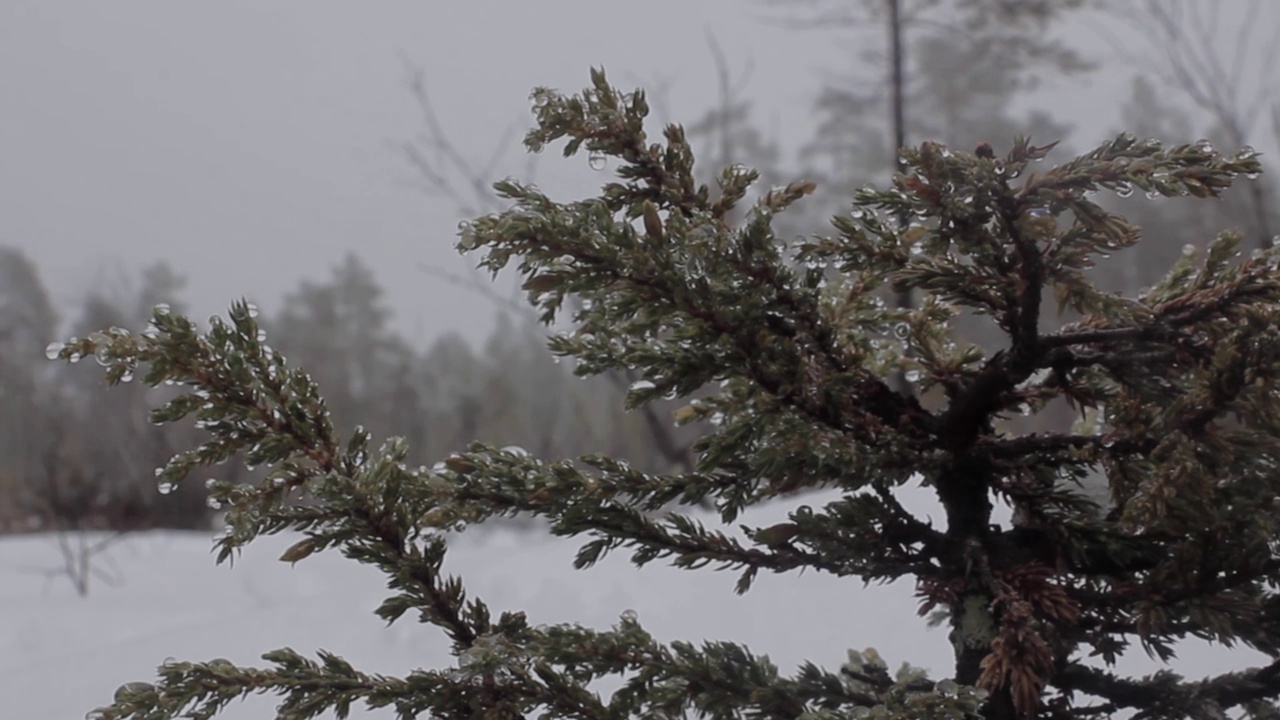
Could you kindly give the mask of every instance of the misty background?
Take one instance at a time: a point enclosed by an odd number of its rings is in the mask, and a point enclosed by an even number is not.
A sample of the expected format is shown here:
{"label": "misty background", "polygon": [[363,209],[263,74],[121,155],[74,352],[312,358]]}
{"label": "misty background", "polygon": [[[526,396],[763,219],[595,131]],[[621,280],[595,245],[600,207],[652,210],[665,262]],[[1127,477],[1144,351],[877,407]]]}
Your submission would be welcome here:
{"label": "misty background", "polygon": [[[135,382],[107,391],[97,369],[48,362],[48,343],[115,325],[140,331],[157,303],[203,320],[243,296],[258,304],[269,342],[318,379],[341,430],[362,422],[378,437],[405,435],[415,463],[431,464],[473,440],[519,446],[547,459],[599,452],[628,459],[643,470],[687,469],[698,427],[673,428],[670,401],[623,413],[626,374],[576,380],[569,363],[554,363],[509,274],[492,283],[452,248],[460,220],[502,208],[487,184],[507,176],[533,181],[560,201],[590,196],[616,168],[590,169],[587,157],[527,156],[519,141],[531,123],[528,95],[536,85],[573,92],[588,84],[588,67],[604,66],[614,84],[648,89],[653,135],[668,121],[686,125],[707,179],[721,166],[739,162],[763,170],[762,188],[802,178],[819,181],[819,193],[779,220],[780,234],[823,233],[862,183],[887,184],[894,167],[884,2],[876,0],[654,0],[643,4],[581,0],[356,3],[335,1],[7,0],[0,9],[0,531],[25,535],[0,544],[1,669],[24,717],[57,717],[106,699],[118,683],[145,676],[164,655],[228,655],[251,662],[264,643],[341,646],[352,613],[368,621],[382,591],[332,556],[285,576],[270,551],[246,561],[234,583],[203,554],[219,511],[207,505],[201,476],[162,496],[152,470],[197,439],[190,426],[154,428],[145,415],[171,393]],[[1124,130],[1174,143],[1208,140],[1227,152],[1251,143],[1273,171],[1280,132],[1279,6],[1265,0],[904,0],[906,142],[937,140],[967,151],[986,140],[1002,155],[1018,132],[1061,144],[1048,162],[1062,161]],[[912,607],[911,588],[896,586],[870,600],[831,577],[772,578],[728,612],[729,577],[694,580],[664,567],[638,577],[620,558],[588,593],[572,583],[566,547],[530,543],[530,527],[516,523],[488,537],[497,554],[474,553],[472,532],[456,561],[481,595],[563,619],[605,625],[630,603],[661,635],[740,635],[785,661],[838,658],[849,642],[896,643],[894,659],[946,665],[944,642],[896,622],[871,622],[859,638],[836,637],[812,617]],[[1103,287],[1131,293],[1159,278],[1186,246],[1203,247],[1220,229],[1239,228],[1251,249],[1280,232],[1275,181],[1264,176],[1214,202],[1128,198],[1115,203],[1145,229],[1146,240],[1094,272]],[[423,655],[412,628],[397,626],[351,651],[350,659],[391,672],[446,655]],[[1021,429],[1060,429],[1073,418],[1053,408],[1015,424]],[[232,461],[209,470],[218,479],[253,482],[261,474]],[[964,317],[955,330],[972,342],[998,342],[983,322]],[[1189,672],[1209,671],[1225,654],[1191,653]],[[688,605],[673,606],[667,592],[678,582],[688,591]],[[156,529],[199,531],[178,536],[140,533]]]}
{"label": "misty background", "polygon": [[[764,3],[747,0],[658,1],[643,5],[573,0],[442,3],[249,2],[175,3],[158,0],[112,3],[9,0],[0,11],[0,243],[22,250],[38,268],[59,310],[68,317],[89,292],[117,292],[137,281],[137,268],[163,260],[187,280],[183,297],[197,316],[223,311],[231,300],[245,295],[272,309],[303,280],[323,278],[350,251],[357,251],[383,288],[397,328],[421,347],[448,330],[481,342],[492,329],[495,309],[420,271],[424,263],[463,273],[470,265],[451,248],[460,209],[446,198],[425,196],[398,146],[424,130],[405,66],[420,68],[440,122],[459,152],[498,179],[529,169],[518,139],[530,124],[527,95],[538,84],[572,91],[586,84],[588,66],[604,66],[618,84],[644,86],[659,100],[657,121],[693,123],[717,103],[717,74],[707,35],[720,45],[741,97],[751,103],[752,122],[782,147],[781,166],[803,176],[796,154],[814,136],[814,103],[824,84],[856,71],[864,82],[883,84],[883,71],[858,58],[862,51],[883,49],[885,33],[873,20],[866,29],[787,30],[781,22],[813,12],[812,3]],[[1114,54],[1093,26],[1106,24],[1119,37],[1134,36],[1129,27],[1072,14],[1051,30],[1104,67],[1075,77],[1053,78],[1013,102],[1017,111],[1041,110],[1068,128],[1072,144],[1083,148],[1117,130],[1134,69]],[[589,193],[603,181],[580,162],[547,156],[535,167],[538,181],[570,195]]]}
{"label": "misty background", "polygon": [[[452,248],[460,220],[504,208],[486,188],[506,175],[533,181],[561,200],[591,195],[615,169],[592,169],[585,157],[528,156],[519,141],[531,123],[528,96],[540,84],[572,92],[587,84],[589,66],[604,66],[615,84],[647,88],[655,134],[666,121],[686,124],[706,178],[732,162],[761,168],[764,185],[813,178],[820,192],[780,222],[780,233],[820,234],[861,184],[888,182],[895,158],[890,118],[885,3],[812,0],[664,0],[637,5],[586,0],[445,3],[401,2],[47,2],[11,0],[0,9],[0,428],[0,532],[210,528],[218,521],[198,481],[161,496],[152,470],[195,439],[191,427],[151,427],[145,413],[167,395],[136,383],[106,392],[99,374],[46,361],[48,343],[114,325],[140,330],[159,302],[201,320],[243,296],[259,304],[270,342],[317,377],[341,429],[363,423],[377,436],[404,435],[417,462],[429,464],[473,440],[520,445],[548,459],[602,451],[652,470],[690,468],[697,428],[672,428],[670,402],[623,414],[620,399],[633,378],[615,374],[580,381],[543,351],[546,329],[532,322],[509,275],[491,283]],[[1259,0],[1033,1],[921,0],[903,3],[905,130],[908,145],[934,139],[968,151],[987,140],[1003,155],[1016,133],[1063,143],[1050,160],[1070,157],[1123,130],[1173,143],[1204,139],[1229,152],[1251,143],[1272,168],[1280,126],[1275,57],[1280,6]],[[1186,246],[1201,247],[1220,229],[1240,228],[1252,248],[1268,243],[1277,230],[1275,182],[1263,176],[1211,203],[1130,198],[1116,202],[1146,230],[1146,241],[1095,272],[1102,286],[1130,293],[1156,280]],[[983,322],[964,317],[955,330],[973,342],[997,341]],[[1022,428],[1062,428],[1073,418],[1052,407]],[[252,481],[256,473],[232,462],[212,470],[221,480]]]}

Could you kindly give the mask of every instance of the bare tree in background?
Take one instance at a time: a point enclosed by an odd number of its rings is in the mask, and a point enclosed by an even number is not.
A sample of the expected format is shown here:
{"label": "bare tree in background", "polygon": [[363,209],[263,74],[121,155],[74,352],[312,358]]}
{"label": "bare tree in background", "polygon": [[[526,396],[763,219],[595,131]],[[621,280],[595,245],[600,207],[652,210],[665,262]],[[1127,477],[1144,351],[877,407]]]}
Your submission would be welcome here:
{"label": "bare tree in background", "polygon": [[39,529],[50,533],[59,553],[60,564],[25,568],[50,580],[65,576],[80,597],[87,597],[93,578],[115,587],[122,579],[107,553],[110,547],[133,530],[125,524],[145,522],[145,517],[136,499],[113,491],[116,484],[110,483],[103,468],[91,462],[82,447],[85,435],[82,421],[59,416],[55,408],[47,408],[38,425],[42,436],[38,465],[25,476],[28,492],[23,504],[28,512],[34,512],[39,519]]}
{"label": "bare tree in background", "polygon": [[778,25],[799,31],[827,33],[851,54],[847,69],[829,72],[815,103],[818,127],[805,155],[828,168],[818,179],[820,192],[844,205],[854,189],[900,164],[899,148],[922,139],[937,140],[955,147],[1033,130],[1065,132],[1065,128],[1033,114],[1025,118],[1008,117],[1010,103],[1017,93],[1037,87],[1046,72],[1062,77],[1091,69],[1091,64],[1048,32],[1055,21],[1083,6],[1083,0],[1011,2],[999,0],[762,0],[767,6],[784,10],[772,18]]}
{"label": "bare tree in background", "polygon": [[[1104,25],[1098,29],[1121,55],[1166,86],[1183,95],[1211,118],[1223,141],[1238,149],[1250,145],[1270,113],[1275,142],[1280,143],[1280,91],[1276,67],[1280,56],[1280,28],[1276,3],[1259,0],[1245,0],[1228,4],[1202,0],[1143,0],[1104,5],[1108,12],[1122,20],[1150,44],[1150,53],[1139,53],[1115,37]],[[1270,247],[1277,223],[1271,208],[1276,197],[1272,184],[1266,181],[1245,183],[1245,197],[1258,247]]]}
{"label": "bare tree in background", "polygon": [[687,135],[695,144],[706,147],[705,155],[710,159],[700,167],[709,180],[723,168],[738,163],[753,163],[766,183],[781,182],[784,174],[779,165],[781,153],[775,132],[764,133],[753,121],[754,104],[746,92],[755,69],[754,58],[748,58],[736,73],[715,33],[707,31],[705,35],[716,79],[716,102],[686,128]]}
{"label": "bare tree in background", "polygon": [[[1034,83],[1038,72],[1046,67],[1065,74],[1088,67],[1078,55],[1045,33],[1052,20],[1083,5],[1080,0],[1015,2],[1000,0],[864,0],[857,2],[818,0],[764,0],[769,5],[786,9],[785,15],[775,18],[780,25],[800,30],[837,30],[859,50],[855,66],[848,72],[835,74],[818,99],[819,114],[825,115],[819,140],[810,151],[832,164],[837,182],[826,182],[828,194],[845,203],[853,187],[878,174],[882,165],[902,170],[903,162],[899,150],[921,136],[961,146],[958,106],[978,101],[995,88],[1002,100],[983,110],[990,119],[1003,111],[1011,94]],[[950,56],[944,70],[950,92],[939,92],[939,84],[930,82],[929,58]],[[880,133],[886,118],[889,130],[882,146],[867,148],[868,137]],[[894,303],[901,308],[911,308],[914,302],[910,291],[895,292]],[[913,386],[900,371],[894,379],[897,391],[913,393]],[[991,136],[1005,137],[1004,128],[990,127]],[[898,223],[904,227],[911,219],[900,216]],[[976,92],[985,83],[988,93]],[[957,60],[965,72],[957,74]]]}
{"label": "bare tree in background", "polygon": [[[407,74],[406,84],[419,112],[421,128],[414,137],[397,145],[417,175],[415,186],[429,195],[443,198],[455,205],[463,216],[475,216],[506,209],[492,189],[492,180],[515,144],[512,140],[519,130],[513,125],[503,136],[501,142],[495,143],[493,153],[484,160],[477,160],[466,154],[450,135],[439,118],[424,70],[406,59],[403,63]],[[528,155],[522,176],[531,179],[536,172],[536,156]]]}

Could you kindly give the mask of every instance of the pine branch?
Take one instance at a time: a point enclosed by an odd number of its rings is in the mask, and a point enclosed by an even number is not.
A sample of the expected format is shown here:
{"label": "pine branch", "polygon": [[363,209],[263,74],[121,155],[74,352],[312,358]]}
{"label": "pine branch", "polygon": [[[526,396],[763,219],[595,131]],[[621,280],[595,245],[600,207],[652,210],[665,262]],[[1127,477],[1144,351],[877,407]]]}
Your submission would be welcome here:
{"label": "pine branch", "polygon": [[1072,331],[1066,331],[1048,334],[1041,338],[1040,345],[1045,351],[1075,345],[1165,341],[1173,340],[1181,335],[1170,326],[1162,324],[1152,324],[1139,327],[1106,328]]}
{"label": "pine branch", "polygon": [[1141,680],[1124,679],[1102,670],[1073,664],[1059,672],[1051,681],[1052,686],[1068,691],[1085,692],[1105,699],[1116,707],[1137,709],[1151,717],[1193,716],[1221,716],[1223,711],[1251,702],[1280,697],[1280,660],[1269,665],[1239,672],[1223,674],[1197,682],[1186,682],[1173,673],[1163,672]]}

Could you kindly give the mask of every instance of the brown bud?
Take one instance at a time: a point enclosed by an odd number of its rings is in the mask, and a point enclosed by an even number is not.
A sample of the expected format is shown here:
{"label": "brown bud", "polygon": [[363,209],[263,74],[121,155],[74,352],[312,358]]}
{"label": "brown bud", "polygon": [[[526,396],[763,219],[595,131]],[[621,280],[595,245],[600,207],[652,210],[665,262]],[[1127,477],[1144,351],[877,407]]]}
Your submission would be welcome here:
{"label": "brown bud", "polygon": [[280,557],[280,561],[284,562],[295,563],[307,557],[313,553],[315,549],[315,540],[311,537],[307,537],[289,547]]}
{"label": "brown bud", "polygon": [[979,144],[975,150],[975,155],[980,158],[987,159],[995,159],[995,154],[993,148],[989,143],[984,141]]}
{"label": "brown bud", "polygon": [[444,460],[446,468],[457,473],[464,474],[472,471],[476,469],[476,465],[468,458],[458,455],[452,455]]}
{"label": "brown bud", "polygon": [[677,425],[684,424],[691,420],[699,414],[699,410],[692,405],[686,405],[673,412],[674,419]]}
{"label": "brown bud", "polygon": [[643,204],[643,220],[646,233],[649,238],[654,242],[658,244],[662,244],[664,239],[664,231],[661,219],[656,206],[652,201],[646,200]]}
{"label": "brown bud", "polygon": [[800,530],[799,526],[794,523],[780,523],[754,532],[751,537],[755,542],[773,548],[784,547],[797,536]]}

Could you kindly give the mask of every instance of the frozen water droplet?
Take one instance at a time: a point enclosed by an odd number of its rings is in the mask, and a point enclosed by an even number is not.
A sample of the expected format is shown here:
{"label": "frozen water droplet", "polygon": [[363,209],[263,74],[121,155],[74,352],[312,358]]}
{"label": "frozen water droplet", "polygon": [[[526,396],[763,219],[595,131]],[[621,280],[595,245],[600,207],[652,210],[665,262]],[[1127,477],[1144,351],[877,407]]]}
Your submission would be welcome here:
{"label": "frozen water droplet", "polygon": [[120,375],[120,381],[124,383],[130,383],[134,378],[134,372],[127,370]]}
{"label": "frozen water droplet", "polygon": [[208,478],[205,483],[205,489],[212,489],[219,481],[215,478]]}
{"label": "frozen water droplet", "polygon": [[1199,151],[1205,153],[1212,153],[1214,149],[1213,145],[1208,139],[1202,138],[1195,143],[1195,148]]}
{"label": "frozen water droplet", "polygon": [[588,158],[588,166],[594,171],[600,171],[604,169],[607,163],[606,156],[598,152],[592,152]]}
{"label": "frozen water droplet", "polygon": [[463,220],[458,222],[457,228],[459,232],[464,233],[470,233],[473,227],[472,223],[468,220]]}
{"label": "frozen water droplet", "polygon": [[162,495],[169,495],[176,489],[176,485],[171,482],[165,481],[158,484],[157,488],[159,493]]}
{"label": "frozen water droplet", "polygon": [[1147,191],[1145,195],[1147,199],[1155,199],[1160,197],[1160,193],[1156,190],[1152,189]]}
{"label": "frozen water droplet", "polygon": [[633,609],[626,609],[621,614],[621,619],[627,623],[635,623],[638,619],[638,613]]}
{"label": "frozen water droplet", "polygon": [[1260,177],[1260,173],[1256,172],[1250,172],[1245,174],[1246,179],[1255,180]]}
{"label": "frozen water droplet", "polygon": [[895,336],[900,339],[905,339],[909,337],[910,333],[910,327],[905,323],[898,323],[893,330]]}
{"label": "frozen water droplet", "polygon": [[501,448],[501,451],[518,457],[529,457],[529,452],[522,447],[515,445],[510,445]]}
{"label": "frozen water droplet", "polygon": [[921,370],[913,369],[908,371],[903,375],[907,382],[914,383],[919,382],[922,376]]}
{"label": "frozen water droplet", "polygon": [[211,509],[217,510],[222,508],[222,503],[217,499],[213,497],[208,497],[206,500],[206,505]]}
{"label": "frozen water droplet", "polygon": [[170,314],[171,310],[171,306],[167,303],[160,303],[154,306],[153,311],[155,315],[165,316]]}
{"label": "frozen water droplet", "polygon": [[51,360],[57,359],[64,348],[66,347],[64,343],[58,342],[52,342],[47,345],[45,351],[46,357]]}
{"label": "frozen water droplet", "polygon": [[1134,193],[1133,187],[1130,183],[1126,182],[1119,183],[1116,188],[1116,194],[1122,198],[1128,198]]}
{"label": "frozen water droplet", "polygon": [[1196,245],[1188,243],[1183,246],[1182,251],[1183,255],[1193,255],[1196,251]]}
{"label": "frozen water droplet", "polygon": [[867,216],[863,209],[855,207],[850,213],[850,218],[857,220],[862,219]]}
{"label": "frozen water droplet", "polygon": [[255,337],[256,341],[260,343],[265,342],[267,338],[267,334],[265,330],[261,328],[257,330]]}
{"label": "frozen water droplet", "polygon": [[114,698],[116,702],[122,702],[131,695],[141,692],[146,692],[155,688],[148,683],[136,682],[129,682],[117,688],[114,694]]}
{"label": "frozen water droplet", "polygon": [[632,383],[631,384],[628,389],[629,392],[640,392],[654,389],[656,386],[653,382],[646,380],[639,380]]}
{"label": "frozen water droplet", "polygon": [[246,310],[248,317],[253,318],[258,317],[259,313],[259,309],[257,305],[253,303],[246,303]]}

